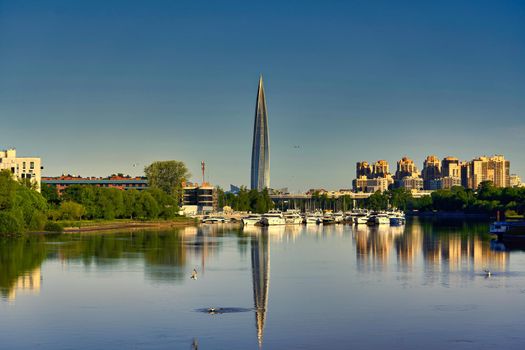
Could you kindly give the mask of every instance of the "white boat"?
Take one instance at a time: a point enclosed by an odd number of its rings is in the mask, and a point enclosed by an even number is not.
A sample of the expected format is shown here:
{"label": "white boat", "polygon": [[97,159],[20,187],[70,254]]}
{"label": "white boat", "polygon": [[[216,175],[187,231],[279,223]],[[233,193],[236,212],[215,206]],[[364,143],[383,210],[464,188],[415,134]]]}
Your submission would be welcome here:
{"label": "white boat", "polygon": [[405,214],[401,211],[390,211],[392,212],[388,212],[390,223],[391,225],[396,226],[404,225],[406,221],[405,216]]}
{"label": "white boat", "polygon": [[305,214],[305,220],[304,220],[307,225],[316,224],[320,224],[322,221],[323,217],[321,212],[315,211],[317,212],[309,213]]}
{"label": "white boat", "polygon": [[345,218],[343,213],[341,212],[337,212],[332,215],[335,223],[341,223],[343,222]]}
{"label": "white boat", "polygon": [[323,216],[322,221],[323,225],[330,224],[336,223],[335,222],[335,220],[332,214],[331,213],[327,213]]}
{"label": "white boat", "polygon": [[208,217],[201,220],[202,223],[208,223],[212,224],[217,223],[224,223],[229,221],[226,218],[222,217]]}
{"label": "white boat", "polygon": [[252,226],[260,223],[262,216],[258,214],[252,214],[250,215],[242,218],[242,222],[244,226]]}
{"label": "white boat", "polygon": [[282,225],[286,224],[286,221],[282,213],[278,211],[270,211],[270,212],[263,214],[260,223],[264,226]]}
{"label": "white boat", "polygon": [[390,218],[388,214],[384,213],[379,213],[375,215],[375,221],[374,219],[375,224],[390,224]]}
{"label": "white boat", "polygon": [[369,215],[366,213],[359,213],[354,216],[354,223],[358,225],[361,224],[367,224],[367,223],[369,219]]}
{"label": "white boat", "polygon": [[285,219],[286,224],[290,224],[294,225],[298,224],[302,224],[303,220],[298,210],[287,210],[283,215]]}

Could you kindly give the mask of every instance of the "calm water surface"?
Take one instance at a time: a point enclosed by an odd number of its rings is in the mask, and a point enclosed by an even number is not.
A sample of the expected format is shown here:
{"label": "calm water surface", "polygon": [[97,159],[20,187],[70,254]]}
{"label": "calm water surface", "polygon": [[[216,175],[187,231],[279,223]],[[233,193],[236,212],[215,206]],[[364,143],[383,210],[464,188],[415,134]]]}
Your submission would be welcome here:
{"label": "calm water surface", "polygon": [[[0,349],[248,349],[442,349],[525,349],[525,254],[518,250],[505,250],[491,242],[487,223],[435,222],[413,220],[404,227],[307,226],[244,229],[226,225],[191,227],[169,232],[138,232],[30,237],[23,239],[0,240]],[[223,308],[216,314],[207,313],[208,307]],[[199,271],[197,280],[189,278],[194,267]],[[486,279],[483,268],[489,268],[494,275]]]}

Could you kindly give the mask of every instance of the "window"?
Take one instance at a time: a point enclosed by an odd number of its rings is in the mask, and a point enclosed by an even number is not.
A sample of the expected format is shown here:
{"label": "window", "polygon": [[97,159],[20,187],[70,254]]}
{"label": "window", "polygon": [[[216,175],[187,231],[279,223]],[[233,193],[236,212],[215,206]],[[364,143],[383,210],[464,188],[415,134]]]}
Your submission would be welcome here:
{"label": "window", "polygon": [[[30,162],[30,169],[34,169],[35,165],[35,163],[34,162]],[[24,168],[25,166],[25,161],[24,163]]]}

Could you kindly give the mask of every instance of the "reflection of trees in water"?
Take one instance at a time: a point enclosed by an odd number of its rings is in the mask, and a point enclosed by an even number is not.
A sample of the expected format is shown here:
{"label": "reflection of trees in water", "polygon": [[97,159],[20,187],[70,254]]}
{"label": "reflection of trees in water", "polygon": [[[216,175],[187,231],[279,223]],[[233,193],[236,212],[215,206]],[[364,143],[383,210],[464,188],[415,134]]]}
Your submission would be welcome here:
{"label": "reflection of trees in water", "polygon": [[[46,250],[44,244],[42,244],[43,239],[39,236],[28,236],[28,237],[13,239],[0,239],[0,295],[4,298],[11,298],[17,286],[22,287],[28,282],[33,283],[32,279],[41,277],[38,269],[46,256]],[[39,281],[34,281],[34,283],[39,285]],[[34,273],[38,270],[38,274]]]}

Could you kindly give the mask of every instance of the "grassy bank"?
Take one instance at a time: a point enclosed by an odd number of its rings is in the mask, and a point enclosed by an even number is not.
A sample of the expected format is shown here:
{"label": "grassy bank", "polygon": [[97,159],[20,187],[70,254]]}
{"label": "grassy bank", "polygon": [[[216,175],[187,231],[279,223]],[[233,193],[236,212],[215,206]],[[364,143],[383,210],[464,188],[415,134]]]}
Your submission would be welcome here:
{"label": "grassy bank", "polygon": [[105,220],[101,219],[89,220],[61,220],[55,222],[63,228],[64,233],[92,232],[118,230],[120,229],[151,228],[169,228],[174,227],[189,226],[197,224],[196,219],[185,217],[176,217],[174,218],[165,220],[161,219],[155,220],[141,220],[123,219]]}

